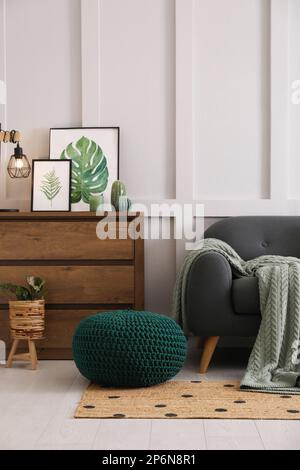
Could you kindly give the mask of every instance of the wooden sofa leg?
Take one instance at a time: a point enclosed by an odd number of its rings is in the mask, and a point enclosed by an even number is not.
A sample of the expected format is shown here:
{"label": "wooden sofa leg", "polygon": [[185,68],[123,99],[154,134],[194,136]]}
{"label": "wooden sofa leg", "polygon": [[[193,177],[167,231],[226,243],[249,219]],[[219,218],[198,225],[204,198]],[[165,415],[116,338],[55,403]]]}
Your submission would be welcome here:
{"label": "wooden sofa leg", "polygon": [[210,363],[212,357],[216,347],[220,338],[219,336],[210,336],[212,337],[207,337],[204,342],[204,345],[200,363],[200,374],[204,374],[206,373]]}

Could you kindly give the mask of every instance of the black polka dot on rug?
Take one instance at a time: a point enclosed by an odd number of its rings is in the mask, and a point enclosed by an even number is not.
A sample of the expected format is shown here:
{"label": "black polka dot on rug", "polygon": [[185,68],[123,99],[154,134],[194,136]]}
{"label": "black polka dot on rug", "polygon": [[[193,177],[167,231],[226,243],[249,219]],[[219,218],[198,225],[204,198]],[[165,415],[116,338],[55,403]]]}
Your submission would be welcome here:
{"label": "black polka dot on rug", "polygon": [[164,404],[163,404],[158,404],[154,406],[157,408],[164,408],[168,406]]}
{"label": "black polka dot on rug", "polygon": [[119,396],[108,396],[108,399],[118,399],[121,397]]}
{"label": "black polka dot on rug", "polygon": [[183,398],[191,398],[194,396],[190,394],[184,394],[180,396]]}
{"label": "black polka dot on rug", "polygon": [[226,384],[225,383],[224,388],[234,388],[234,385],[232,384]]}
{"label": "black polka dot on rug", "polygon": [[244,404],[247,402],[243,400],[237,400],[233,402],[236,404]]}
{"label": "black polka dot on rug", "polygon": [[168,413],[164,415],[167,417],[177,417],[178,415],[174,413]]}
{"label": "black polka dot on rug", "polygon": [[214,412],[221,412],[219,413],[226,412],[229,410],[222,408],[218,408],[214,410],[216,411]]}
{"label": "black polka dot on rug", "polygon": [[283,399],[289,399],[293,397],[290,395],[283,395],[279,397]]}
{"label": "black polka dot on rug", "polygon": [[84,405],[83,408],[88,409],[93,409],[96,407],[93,405]]}
{"label": "black polka dot on rug", "polygon": [[191,383],[198,383],[199,384],[203,382],[200,380],[192,380]]}
{"label": "black polka dot on rug", "polygon": [[114,413],[113,418],[125,418],[126,416],[126,415],[119,413],[115,414]]}
{"label": "black polka dot on rug", "polygon": [[287,410],[287,412],[292,414],[296,414],[300,413],[300,411],[298,410],[294,410],[290,409],[292,410]]}

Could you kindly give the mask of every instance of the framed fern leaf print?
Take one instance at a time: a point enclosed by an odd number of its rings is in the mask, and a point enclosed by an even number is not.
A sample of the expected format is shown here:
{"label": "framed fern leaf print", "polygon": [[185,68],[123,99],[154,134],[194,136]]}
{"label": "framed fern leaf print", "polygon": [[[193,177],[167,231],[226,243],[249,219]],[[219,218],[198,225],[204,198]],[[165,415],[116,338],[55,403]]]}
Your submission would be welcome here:
{"label": "framed fern leaf print", "polygon": [[58,159],[72,162],[71,175],[71,206],[73,211],[88,211],[91,196],[100,195],[104,195],[104,203],[110,203],[110,195],[112,183],[119,178],[119,137],[120,131],[118,127],[103,127],[85,128],[62,128],[50,129],[50,159]]}
{"label": "framed fern leaf print", "polygon": [[71,160],[58,160],[33,160],[32,164],[32,187],[31,210],[34,211],[70,211],[71,207]]}

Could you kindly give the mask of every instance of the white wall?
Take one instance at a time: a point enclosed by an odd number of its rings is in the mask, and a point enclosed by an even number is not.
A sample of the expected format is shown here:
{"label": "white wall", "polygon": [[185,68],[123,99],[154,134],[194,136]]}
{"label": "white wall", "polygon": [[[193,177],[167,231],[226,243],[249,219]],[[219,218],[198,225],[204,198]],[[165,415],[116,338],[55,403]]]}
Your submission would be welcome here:
{"label": "white wall", "polygon": [[[68,127],[81,125],[81,83],[80,0],[9,0],[6,4],[6,72],[7,94],[7,128],[12,129],[19,129],[23,135],[22,144],[26,153],[32,158],[44,158],[49,156],[49,127]],[[16,181],[7,178],[7,198],[15,198],[16,191],[22,199],[29,199],[30,180]],[[8,152],[12,153],[13,147],[9,146]]]}
{"label": "white wall", "polygon": [[[101,101],[99,122],[92,121],[91,125],[119,125],[121,129],[121,177],[126,183],[131,197],[145,199],[174,198],[175,192],[175,0],[101,0],[98,22],[101,30],[99,51],[101,56],[99,96],[92,89],[93,99]],[[81,0],[12,0],[6,1],[0,0],[0,10],[5,16],[1,24],[5,26],[0,42],[6,53],[6,57],[0,57],[0,77],[6,80],[8,91],[6,113],[7,117],[6,128],[18,128],[23,135],[22,144],[27,155],[31,158],[46,158],[49,153],[49,128],[80,126],[83,120],[82,100],[86,95],[82,89],[82,77],[84,61],[81,55]],[[175,277],[175,241],[145,241],[146,308],[169,314]],[[16,181],[6,178],[6,164],[3,160],[2,167],[6,201],[1,204],[12,207],[29,208],[31,180]],[[3,147],[9,156],[14,146]],[[97,51],[97,44],[93,38],[92,51]],[[98,59],[92,52],[92,59],[95,63]],[[151,222],[156,224],[160,222],[156,219]]]}
{"label": "white wall", "polygon": [[270,0],[228,0],[220,2],[219,0],[196,0],[195,5],[194,25],[195,29],[195,115],[196,193],[196,199],[258,199],[270,197],[269,180],[270,152]]}
{"label": "white wall", "polygon": [[[104,126],[117,125],[121,126],[121,145],[120,176],[126,182],[128,193],[136,200],[171,199],[175,198],[175,6],[174,0],[101,0],[99,14],[100,54],[99,71],[99,124]],[[147,241],[145,243],[145,304],[148,309],[166,314],[170,312],[175,275],[175,241]],[[159,224],[159,219],[152,219],[151,224]]]}
{"label": "white wall", "polygon": [[[121,125],[121,177],[127,185],[130,196],[149,203],[154,200],[199,201],[205,203],[205,215],[216,218],[244,214],[300,214],[299,165],[300,141],[298,129],[300,107],[289,105],[291,80],[300,79],[300,64],[298,55],[300,10],[299,0],[27,0],[0,0],[0,79],[5,79],[8,86],[8,104],[0,113],[2,121],[7,117],[7,127],[18,128],[22,131],[24,149],[30,157],[39,158],[48,156],[48,128],[58,126],[67,127],[81,125]],[[164,313],[169,312],[177,262],[182,255],[180,244],[174,241],[146,241],[146,307]],[[1,162],[0,183],[1,205],[29,208],[30,182],[16,182],[6,178],[5,159]],[[158,219],[154,218],[151,223],[158,224]]]}
{"label": "white wall", "polygon": [[[294,105],[291,100],[289,105],[290,117],[290,147],[289,170],[289,197],[292,199],[299,199],[300,197],[300,146],[300,134],[299,130],[300,120],[300,105]],[[289,53],[289,81],[291,85],[295,81],[300,81],[300,58],[299,54],[300,34],[300,4],[299,0],[290,0],[289,25],[290,36],[289,40],[290,44]]]}
{"label": "white wall", "polygon": [[175,6],[174,0],[100,0],[100,123],[104,125],[119,124],[122,132],[121,147],[122,156],[120,169],[123,179],[127,182],[128,190],[134,199],[171,199],[175,197]]}

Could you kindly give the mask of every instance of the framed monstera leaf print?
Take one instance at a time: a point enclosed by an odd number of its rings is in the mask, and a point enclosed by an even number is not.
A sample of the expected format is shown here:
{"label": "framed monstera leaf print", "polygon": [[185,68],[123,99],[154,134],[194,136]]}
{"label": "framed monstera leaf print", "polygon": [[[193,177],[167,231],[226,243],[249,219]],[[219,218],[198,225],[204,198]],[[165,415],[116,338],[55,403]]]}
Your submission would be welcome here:
{"label": "framed monstera leaf print", "polygon": [[112,183],[119,178],[119,137],[120,131],[118,127],[98,127],[96,128],[60,128],[50,129],[50,159],[58,159],[71,162],[71,203],[72,211],[88,211],[91,196],[104,195],[104,203],[110,203],[110,195]]}
{"label": "framed monstera leaf print", "polygon": [[32,173],[32,187],[31,210],[34,211],[70,211],[71,207],[71,162],[68,160],[46,160],[33,160]]}

